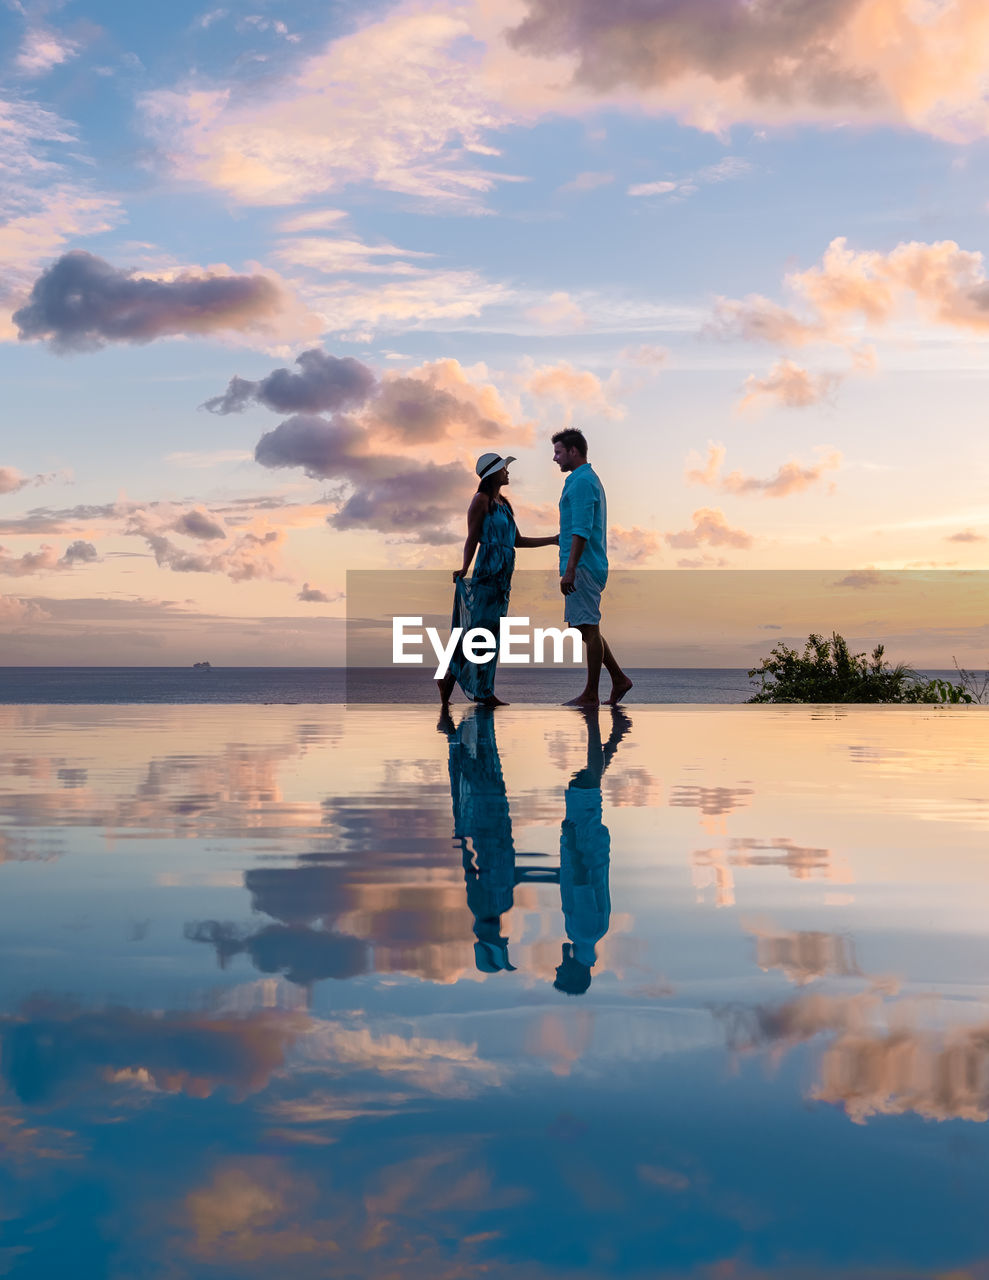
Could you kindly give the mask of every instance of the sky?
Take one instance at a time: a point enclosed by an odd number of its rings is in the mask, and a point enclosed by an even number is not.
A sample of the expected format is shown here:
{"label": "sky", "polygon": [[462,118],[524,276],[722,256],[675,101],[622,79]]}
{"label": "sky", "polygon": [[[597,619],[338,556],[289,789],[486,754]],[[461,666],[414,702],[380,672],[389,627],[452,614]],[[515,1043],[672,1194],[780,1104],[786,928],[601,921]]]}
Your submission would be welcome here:
{"label": "sky", "polygon": [[[553,533],[561,481],[549,437],[565,425],[580,425],[608,494],[612,566],[643,570],[812,569],[837,575],[988,568],[984,393],[989,315],[986,220],[989,209],[989,12],[981,0],[503,0],[423,3],[186,3],[136,7],[107,0],[0,0],[0,664],[293,665],[340,662],[347,569],[435,570],[459,565],[476,458],[488,450],[516,455],[509,491],[524,534]],[[989,649],[989,627],[972,618],[951,632],[968,660]],[[895,621],[896,637],[917,648],[932,623],[923,609]],[[555,548],[520,552],[525,568],[552,569]],[[763,629],[780,622],[769,601]]]}

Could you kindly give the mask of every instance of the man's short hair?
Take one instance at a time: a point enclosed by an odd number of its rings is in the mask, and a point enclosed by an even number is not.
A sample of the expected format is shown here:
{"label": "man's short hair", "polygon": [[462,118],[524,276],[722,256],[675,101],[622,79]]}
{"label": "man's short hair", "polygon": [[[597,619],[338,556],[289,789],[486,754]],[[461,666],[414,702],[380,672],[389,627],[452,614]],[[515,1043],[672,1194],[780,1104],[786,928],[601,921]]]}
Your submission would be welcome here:
{"label": "man's short hair", "polygon": [[581,431],[576,428],[565,428],[552,436],[552,443],[562,443],[565,449],[577,448],[582,457],[586,458],[588,450],[587,440]]}

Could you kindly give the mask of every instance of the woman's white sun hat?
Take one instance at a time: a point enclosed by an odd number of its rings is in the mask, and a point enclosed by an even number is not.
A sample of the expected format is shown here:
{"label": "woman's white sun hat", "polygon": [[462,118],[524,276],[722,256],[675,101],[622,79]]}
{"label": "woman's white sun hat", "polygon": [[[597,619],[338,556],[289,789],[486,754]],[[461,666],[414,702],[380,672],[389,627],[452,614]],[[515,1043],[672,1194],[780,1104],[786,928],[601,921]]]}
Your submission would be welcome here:
{"label": "woman's white sun hat", "polygon": [[517,459],[512,456],[504,456],[491,452],[483,455],[478,459],[475,470],[478,477],[482,480],[496,473]]}

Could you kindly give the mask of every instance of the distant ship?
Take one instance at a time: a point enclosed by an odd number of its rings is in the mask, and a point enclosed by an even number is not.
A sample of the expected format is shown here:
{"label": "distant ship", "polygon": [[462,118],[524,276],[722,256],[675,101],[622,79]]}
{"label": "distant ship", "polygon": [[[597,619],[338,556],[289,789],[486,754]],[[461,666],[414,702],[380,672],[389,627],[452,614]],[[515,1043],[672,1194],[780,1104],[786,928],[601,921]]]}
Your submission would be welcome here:
{"label": "distant ship", "polygon": [[193,669],[206,670],[212,670],[210,661],[194,662],[193,665]]}

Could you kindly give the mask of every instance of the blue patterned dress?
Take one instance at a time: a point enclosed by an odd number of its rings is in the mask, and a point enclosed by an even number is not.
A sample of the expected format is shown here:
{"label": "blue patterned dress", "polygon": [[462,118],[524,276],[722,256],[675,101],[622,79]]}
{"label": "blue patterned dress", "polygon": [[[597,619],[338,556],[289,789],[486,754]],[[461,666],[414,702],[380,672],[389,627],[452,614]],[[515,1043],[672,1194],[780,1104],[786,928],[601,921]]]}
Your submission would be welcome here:
{"label": "blue patterned dress", "polygon": [[[516,523],[509,507],[499,502],[494,505],[484,520],[471,579],[462,578],[457,581],[451,627],[463,627],[465,633],[474,627],[485,627],[498,639],[501,616],[507,615],[515,557]],[[492,696],[497,660],[497,651],[488,662],[481,664],[468,661],[459,646],[450,663],[450,669],[464,693],[470,698],[482,700]]]}

